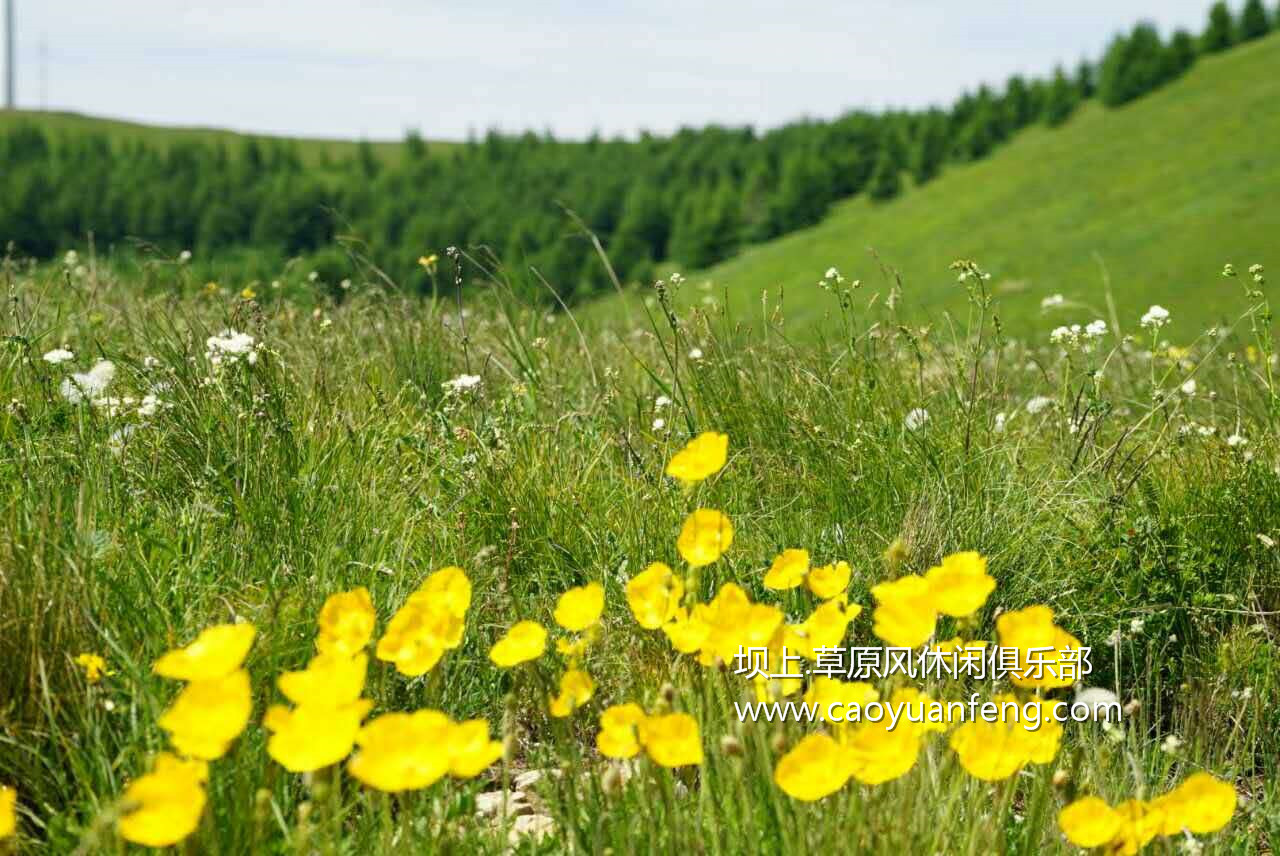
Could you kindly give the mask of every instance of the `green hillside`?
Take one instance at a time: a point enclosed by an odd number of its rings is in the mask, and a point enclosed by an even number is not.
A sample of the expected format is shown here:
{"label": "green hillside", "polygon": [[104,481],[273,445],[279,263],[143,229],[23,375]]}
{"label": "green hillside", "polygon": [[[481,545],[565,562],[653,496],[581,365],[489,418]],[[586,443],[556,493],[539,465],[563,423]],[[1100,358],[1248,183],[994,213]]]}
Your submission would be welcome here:
{"label": "green hillside", "polygon": [[1280,35],[1203,60],[1186,77],[1123,108],[1110,110],[1090,101],[1062,129],[1031,128],[983,162],[948,168],[943,176],[888,203],[874,204],[863,196],[841,203],[817,226],[745,250],[727,262],[690,277],[695,284],[710,280],[739,316],[759,314],[761,292],[785,290],[786,317],[792,322],[812,322],[832,307],[831,298],[814,285],[830,265],[863,282],[865,292],[883,291],[885,281],[870,250],[904,276],[903,306],[910,310],[952,308],[964,302],[948,263],[959,257],[974,258],[992,273],[1004,317],[1015,325],[1040,315],[1040,299],[1054,292],[1091,305],[1090,310],[1063,308],[1054,317],[1075,321],[1102,307],[1104,270],[1109,274],[1120,313],[1130,316],[1157,302],[1173,310],[1179,333],[1218,319],[1237,304],[1237,293],[1223,294],[1222,263],[1280,265],[1280,75]]}
{"label": "green hillside", "polygon": [[[250,135],[228,130],[200,127],[160,126],[62,111],[0,110],[0,133],[17,124],[35,123],[48,133],[76,135],[99,133],[119,141],[136,141],[156,145],[167,145],[182,141],[221,142],[233,149],[246,137],[254,136],[260,139],[281,139],[296,145],[304,161],[315,164],[326,157],[335,160],[349,157],[360,143],[354,140],[281,137],[270,135]],[[399,162],[402,149],[401,141],[370,141],[375,152],[384,162]],[[430,150],[446,150],[455,144],[441,142],[428,142]]]}

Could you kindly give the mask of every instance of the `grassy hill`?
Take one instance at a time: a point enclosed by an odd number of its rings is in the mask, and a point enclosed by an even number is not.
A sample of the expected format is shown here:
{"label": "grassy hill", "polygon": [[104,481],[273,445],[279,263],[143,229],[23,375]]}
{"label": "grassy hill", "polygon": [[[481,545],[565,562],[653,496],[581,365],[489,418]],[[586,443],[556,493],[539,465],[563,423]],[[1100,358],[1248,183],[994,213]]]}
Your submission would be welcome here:
{"label": "grassy hill", "polygon": [[[250,135],[228,130],[199,127],[159,126],[69,112],[20,110],[0,110],[0,133],[13,124],[34,123],[51,133],[68,134],[102,133],[116,140],[139,140],[150,143],[166,145],[176,142],[194,140],[223,142],[234,152],[242,139],[252,136],[262,139],[281,139],[272,135],[258,134]],[[313,138],[282,138],[296,144],[303,159],[309,163],[317,163],[326,158],[341,159],[354,152],[359,141]],[[396,162],[400,157],[401,145],[400,141],[372,141],[374,152],[388,162]],[[432,151],[444,151],[451,147],[452,143],[431,141],[427,144]]]}
{"label": "grassy hill", "polygon": [[1063,128],[1028,130],[983,162],[948,169],[942,178],[882,205],[858,197],[838,205],[820,225],[747,250],[727,262],[690,278],[725,290],[736,314],[758,316],[762,289],[773,299],[785,288],[786,317],[793,322],[815,321],[833,304],[814,284],[832,264],[848,277],[863,279],[866,291],[884,290],[884,280],[869,249],[904,275],[903,306],[910,310],[953,308],[963,303],[963,294],[947,265],[956,258],[974,258],[992,273],[1003,315],[1017,328],[1040,314],[1040,299],[1053,292],[1089,304],[1091,308],[1063,308],[1055,318],[1084,321],[1103,312],[1103,270],[1108,271],[1120,313],[1129,317],[1158,302],[1175,312],[1174,336],[1220,318],[1238,305],[1238,292],[1225,290],[1219,274],[1223,263],[1280,265],[1280,110],[1280,37],[1275,35],[1200,62],[1186,77],[1124,108],[1109,110],[1092,101]]}

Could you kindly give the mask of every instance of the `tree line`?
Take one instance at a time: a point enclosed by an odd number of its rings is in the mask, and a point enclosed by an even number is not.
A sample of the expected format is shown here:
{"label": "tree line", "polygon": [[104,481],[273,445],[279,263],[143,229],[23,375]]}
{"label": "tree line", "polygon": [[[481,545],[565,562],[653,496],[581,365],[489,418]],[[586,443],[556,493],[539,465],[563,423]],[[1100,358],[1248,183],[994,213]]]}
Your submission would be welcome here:
{"label": "tree line", "polygon": [[819,222],[834,201],[864,193],[877,202],[898,195],[906,179],[919,186],[935,178],[946,164],[982,159],[1023,127],[1064,123],[1083,100],[1096,97],[1108,107],[1127,103],[1183,74],[1199,57],[1266,34],[1275,23],[1259,0],[1249,0],[1237,19],[1224,2],[1213,6],[1203,33],[1175,32],[1166,41],[1149,22],[1115,37],[1101,59],[1035,79],[1014,75],[999,89],[981,85],[944,110],[853,112],[829,121],[800,121],[772,130],[710,126],[661,136],[564,142],[543,134],[488,134],[442,153],[429,153],[421,137],[410,133],[395,164],[382,160],[364,143],[349,156],[316,164],[304,163],[296,143],[248,137],[234,151],[219,141],[181,141],[165,145],[113,140],[100,133],[55,136],[32,124],[12,126],[0,139],[0,239],[35,257],[48,258],[92,234],[99,247],[118,247],[137,237],[171,250],[193,249],[203,257],[240,258],[246,276],[268,277],[284,258],[301,256],[336,282],[348,260],[336,242],[358,237],[360,251],[400,282],[428,288],[427,272],[414,263],[421,254],[449,246],[486,248],[517,272],[516,285],[537,296],[549,285],[564,299],[580,298],[611,284],[584,228],[599,236],[614,269],[625,282],[647,282],[662,261],[698,270],[728,257],[743,245],[764,241]]}

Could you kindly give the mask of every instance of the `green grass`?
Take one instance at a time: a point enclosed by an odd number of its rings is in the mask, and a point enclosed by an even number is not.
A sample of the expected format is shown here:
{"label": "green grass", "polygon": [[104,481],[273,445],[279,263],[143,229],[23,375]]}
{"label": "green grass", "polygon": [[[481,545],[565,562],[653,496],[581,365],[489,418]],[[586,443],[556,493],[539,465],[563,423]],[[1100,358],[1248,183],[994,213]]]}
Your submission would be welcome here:
{"label": "green grass", "polygon": [[[339,160],[355,154],[358,141],[251,134],[212,128],[153,125],[70,112],[21,110],[0,110],[0,133],[13,124],[34,124],[55,135],[103,134],[113,141],[135,141],[164,147],[182,141],[215,142],[227,146],[232,155],[237,153],[243,140],[250,137],[266,140],[279,139],[295,144],[304,162],[315,165],[324,159]],[[371,141],[375,153],[389,164],[400,160],[403,144],[399,141]],[[447,152],[455,143],[430,141],[427,149],[434,153]]]}
{"label": "green grass", "polygon": [[1109,278],[1121,316],[1132,321],[1153,302],[1177,308],[1179,316],[1171,334],[1185,339],[1224,316],[1224,299],[1216,275],[1225,260],[1247,265],[1273,250],[1280,227],[1280,159],[1275,156],[1280,116],[1280,36],[1275,35],[1201,61],[1184,78],[1121,109],[1109,110],[1091,101],[1061,129],[1028,129],[981,163],[949,167],[939,179],[882,205],[861,197],[839,204],[820,225],[746,250],[725,263],[689,277],[725,291],[738,317],[759,317],[762,291],[775,303],[785,292],[785,315],[795,322],[812,322],[827,310],[815,283],[830,265],[864,282],[867,292],[888,293],[880,262],[902,272],[902,305],[921,319],[962,306],[964,299],[947,267],[954,258],[976,258],[993,273],[1005,320],[1027,333],[1044,297],[1055,292],[1090,306],[1062,312],[1055,323],[1090,321],[1089,311],[1106,317],[1102,286]]}
{"label": "green grass", "polygon": [[[216,621],[251,620],[260,631],[248,660],[254,711],[248,728],[211,770],[208,805],[188,852],[246,853],[503,852],[506,827],[474,816],[475,796],[523,770],[562,771],[529,788],[556,829],[542,844],[525,837],[520,852],[1069,853],[1053,818],[1074,795],[1152,798],[1201,769],[1231,781],[1243,800],[1228,828],[1204,840],[1212,852],[1268,853],[1280,834],[1280,726],[1278,402],[1263,295],[1245,296],[1239,280],[1214,283],[1238,325],[1172,356],[1132,323],[1079,352],[994,338],[983,296],[975,290],[972,325],[920,334],[893,309],[848,307],[798,345],[777,322],[741,327],[731,315],[681,310],[652,324],[584,323],[514,305],[499,282],[459,320],[454,307],[403,299],[360,276],[340,304],[300,291],[267,292],[254,301],[203,293],[181,268],[155,268],[147,282],[8,265],[0,382],[0,468],[7,486],[0,508],[0,782],[19,789],[19,845],[33,852],[124,852],[114,827],[122,794],[167,743],[156,722],[178,687],[150,673],[154,659]],[[624,583],[655,559],[685,572],[674,543],[683,519],[697,505],[724,510],[737,530],[729,552],[689,580],[700,601],[731,580],[800,621],[816,604],[805,591],[766,592],[762,573],[779,549],[806,546],[818,561],[848,560],[855,571],[848,598],[864,607],[844,643],[874,645],[871,587],[960,550],[981,550],[998,587],[971,627],[945,618],[937,631],[991,639],[996,613],[1043,602],[1093,652],[1090,682],[1137,701],[1119,732],[1070,724],[1056,757],[1004,782],[985,784],[964,772],[943,735],[928,736],[913,770],[880,786],[851,783],[819,803],[794,802],[771,783],[777,760],[817,726],[740,725],[730,705],[750,693],[744,681],[674,653],[661,632],[640,630],[626,607]],[[329,593],[366,585],[378,610],[378,633],[430,570],[460,564],[475,585],[463,641],[426,678],[410,679],[373,660],[365,693],[379,714],[428,707],[486,720],[509,746],[509,765],[391,799],[361,789],[341,766],[309,776],[290,774],[268,757],[262,712],[281,700],[274,679],[312,656],[316,613]],[[494,668],[485,653],[516,619],[550,620],[558,594],[590,580],[606,588],[602,631],[583,661],[598,683],[594,699],[569,720],[548,718],[544,694],[565,666],[553,652],[515,673]],[[692,713],[700,723],[704,764],[673,773],[641,760],[628,778],[594,752],[597,716],[605,706],[626,701]],[[729,434],[728,466],[689,492],[662,476],[664,464],[694,430]],[[117,364],[110,405],[71,404],[58,391],[64,377],[104,357]],[[256,364],[212,367],[205,339],[231,325],[262,344]],[[104,654],[113,674],[91,685],[73,660],[82,651]],[[441,384],[465,371],[483,377],[472,393],[448,395]],[[77,357],[53,367],[41,355],[65,344]],[[166,405],[143,417],[136,401],[150,392]],[[928,408],[927,428],[903,426],[912,408]],[[967,688],[929,681],[932,694],[953,697]],[[906,547],[901,562],[881,559],[895,539]],[[1184,741],[1174,753],[1160,750],[1169,734]],[[974,685],[984,697],[1008,686]]]}

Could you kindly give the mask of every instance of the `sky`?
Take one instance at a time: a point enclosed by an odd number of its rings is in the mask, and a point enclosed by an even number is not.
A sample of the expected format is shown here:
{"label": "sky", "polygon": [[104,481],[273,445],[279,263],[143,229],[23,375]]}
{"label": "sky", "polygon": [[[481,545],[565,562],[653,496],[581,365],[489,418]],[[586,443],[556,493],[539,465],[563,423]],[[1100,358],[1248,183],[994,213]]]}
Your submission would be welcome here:
{"label": "sky", "polygon": [[714,122],[768,128],[802,117],[832,117],[851,109],[940,105],[982,82],[1001,83],[1014,73],[1045,74],[1058,62],[1073,66],[1083,57],[1097,57],[1115,32],[1145,18],[1167,33],[1178,26],[1201,30],[1210,0],[748,0],[435,0],[368,0],[360,3],[325,0],[223,0],[214,4],[183,0],[16,0],[19,107],[69,110],[165,125],[194,125],[311,137],[395,139],[414,128],[430,139],[460,139],[489,129],[550,131],[565,138],[667,131]]}

